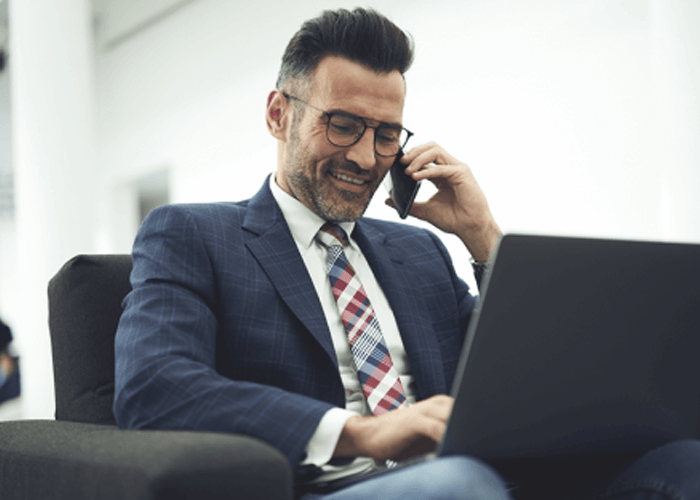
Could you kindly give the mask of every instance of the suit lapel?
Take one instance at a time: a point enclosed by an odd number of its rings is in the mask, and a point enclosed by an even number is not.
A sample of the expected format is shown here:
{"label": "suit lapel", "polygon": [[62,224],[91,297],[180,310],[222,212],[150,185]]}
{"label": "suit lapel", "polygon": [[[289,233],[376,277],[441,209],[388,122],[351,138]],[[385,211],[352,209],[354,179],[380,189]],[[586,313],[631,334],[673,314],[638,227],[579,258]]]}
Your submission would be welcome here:
{"label": "suit lapel", "polygon": [[[362,220],[356,224],[353,236],[362,250],[390,304],[398,325],[409,360],[420,399],[439,393],[447,393],[449,389],[446,385],[441,353],[425,303],[411,278],[417,274],[412,263],[405,260],[403,251],[389,242],[384,234]],[[270,191],[268,178],[265,184],[249,202],[242,228],[252,234],[246,245],[264,270],[283,301],[322,347],[337,367],[337,359],[323,311],[314,287],[285,220]]]}
{"label": "suit lapel", "polygon": [[321,305],[307,270],[284,218],[275,201],[269,188],[269,178],[262,189],[250,200],[242,228],[256,235],[247,241],[246,245],[264,270],[283,301],[319,343],[337,366],[337,360]]}
{"label": "suit lapel", "polygon": [[399,329],[409,360],[420,399],[440,393],[447,393],[449,389],[446,384],[442,357],[433,327],[429,320],[430,315],[425,302],[411,277],[418,275],[412,263],[403,258],[406,253],[386,239],[386,235],[360,220],[356,225],[353,236],[362,250],[390,304],[398,325]]}

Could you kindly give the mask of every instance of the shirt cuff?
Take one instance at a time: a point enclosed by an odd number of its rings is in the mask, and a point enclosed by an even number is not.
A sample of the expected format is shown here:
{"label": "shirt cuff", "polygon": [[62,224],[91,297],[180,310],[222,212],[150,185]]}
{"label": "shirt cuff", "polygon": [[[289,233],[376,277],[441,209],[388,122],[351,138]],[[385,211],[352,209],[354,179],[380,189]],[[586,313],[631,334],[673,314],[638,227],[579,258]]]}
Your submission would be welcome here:
{"label": "shirt cuff", "polygon": [[346,421],[352,416],[357,414],[341,408],[331,408],[321,419],[314,433],[306,446],[306,457],[300,465],[314,465],[319,467],[328,463],[332,457]]}

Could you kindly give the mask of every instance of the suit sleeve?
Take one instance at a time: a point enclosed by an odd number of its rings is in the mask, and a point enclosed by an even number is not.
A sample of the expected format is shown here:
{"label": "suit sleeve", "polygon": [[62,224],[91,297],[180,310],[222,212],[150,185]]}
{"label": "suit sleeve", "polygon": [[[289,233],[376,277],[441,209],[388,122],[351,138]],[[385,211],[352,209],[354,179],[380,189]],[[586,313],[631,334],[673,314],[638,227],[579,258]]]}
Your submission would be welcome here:
{"label": "suit sleeve", "polygon": [[478,299],[478,295],[473,295],[465,281],[457,275],[450,254],[438,236],[431,232],[428,232],[435,246],[445,263],[445,267],[448,271],[451,283],[451,288],[454,292],[454,296],[458,305],[457,310],[459,313],[459,330],[465,337],[470,320]]}
{"label": "suit sleeve", "polygon": [[136,238],[133,250],[132,292],[127,296],[115,340],[115,390],[114,413],[118,425],[123,428],[191,429],[245,434],[264,440],[282,451],[295,469],[304,456],[304,449],[320,420],[333,405],[271,386],[224,377],[216,371],[216,348],[219,325],[217,317],[217,277],[205,244],[192,215],[184,207],[171,206],[157,209],[147,217]]}

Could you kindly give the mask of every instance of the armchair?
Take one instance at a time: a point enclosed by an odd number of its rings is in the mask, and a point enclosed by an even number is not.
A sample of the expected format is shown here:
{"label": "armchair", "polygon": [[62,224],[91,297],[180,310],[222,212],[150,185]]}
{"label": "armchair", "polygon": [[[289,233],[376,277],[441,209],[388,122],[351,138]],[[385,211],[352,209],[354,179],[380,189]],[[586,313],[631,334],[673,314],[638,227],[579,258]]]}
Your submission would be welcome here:
{"label": "armchair", "polygon": [[258,499],[283,500],[292,498],[292,472],[286,458],[270,445],[246,436],[192,431],[123,430],[116,428],[111,408],[114,391],[114,358],[113,341],[121,310],[121,301],[130,290],[129,278],[131,259],[129,255],[82,255],[68,261],[49,283],[49,322],[53,356],[56,406],[56,420],[23,420],[0,423],[0,499],[44,499],[48,498],[153,500],[160,499]]}

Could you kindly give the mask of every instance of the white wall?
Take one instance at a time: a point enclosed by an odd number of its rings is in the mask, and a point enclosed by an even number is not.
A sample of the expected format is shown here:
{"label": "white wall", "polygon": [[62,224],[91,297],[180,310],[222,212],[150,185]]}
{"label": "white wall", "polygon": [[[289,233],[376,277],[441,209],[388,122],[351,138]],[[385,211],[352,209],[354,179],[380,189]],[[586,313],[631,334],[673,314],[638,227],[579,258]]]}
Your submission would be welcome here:
{"label": "white wall", "polygon": [[[654,142],[655,161],[654,172],[659,174],[659,187],[662,199],[661,212],[662,223],[661,236],[666,239],[700,241],[700,214],[698,192],[700,185],[700,83],[700,3],[691,0],[668,2],[661,0],[654,0],[651,5],[652,19],[651,25],[652,41],[652,63],[656,105],[653,120],[656,124]],[[683,5],[682,9],[676,8],[679,3]]]}
{"label": "white wall", "polygon": [[65,261],[77,253],[94,251],[95,164],[94,155],[94,58],[91,23],[91,6],[88,0],[35,0],[31,2],[11,2],[10,11],[12,154],[16,194],[16,282],[10,284],[14,303],[6,316],[16,335],[17,348],[22,355],[24,405],[29,416],[44,417],[53,414],[53,377],[47,319],[47,282]]}
{"label": "white wall", "polygon": [[[405,125],[416,133],[413,145],[433,139],[473,168],[504,231],[628,238],[700,241],[700,201],[694,194],[700,186],[700,105],[694,89],[700,88],[700,5],[693,0],[530,0],[482,0],[458,1],[379,0],[371,4],[413,35],[417,46],[415,66],[409,71]],[[133,186],[145,175],[168,168],[172,201],[236,200],[249,197],[275,167],[275,142],[266,132],[263,117],[266,96],[274,85],[283,48],[302,21],[331,6],[326,0],[233,2],[229,0],[157,1],[161,8],[179,7],[163,18],[128,34],[151,13],[144,2],[101,0],[102,12],[111,17],[97,26],[96,99],[99,240],[101,252],[128,252],[136,226]],[[466,253],[452,236],[445,238],[462,275],[470,276]],[[372,204],[370,215],[397,219],[380,201]],[[337,1],[332,6],[355,7],[356,1]]]}
{"label": "white wall", "polygon": [[[692,98],[699,64],[691,49],[700,45],[698,28],[686,29],[687,40],[668,39],[678,28],[667,24],[668,13],[698,19],[696,3],[623,0],[530,1],[501,0],[497,1],[448,2],[384,1],[374,5],[415,36],[417,48],[416,64],[409,74],[405,124],[418,133],[412,142],[435,140],[473,167],[504,230],[649,239],[700,239],[694,227],[673,227],[668,201],[697,178],[698,151],[679,162],[670,157],[668,149],[685,149],[697,142],[698,107],[687,109],[683,124],[667,107],[660,124],[659,100]],[[307,0],[289,8],[268,0],[244,8],[224,0],[203,0],[186,5],[166,20],[98,56],[98,99],[102,164],[108,174],[128,180],[145,169],[171,168],[174,201],[240,199],[249,196],[274,167],[274,143],[263,126],[264,98],[273,87],[281,51],[302,20],[320,12],[328,2]],[[671,78],[659,78],[659,54],[673,54],[686,71]],[[677,212],[700,213],[697,200],[685,195]],[[389,211],[376,204],[373,214],[392,218]],[[337,2],[350,8],[355,2]]]}

